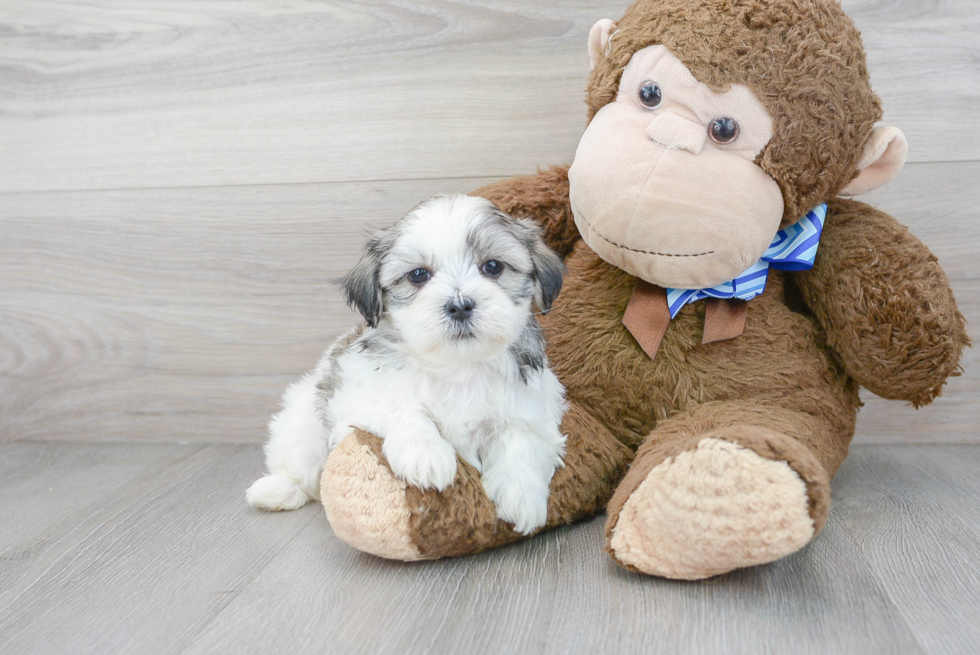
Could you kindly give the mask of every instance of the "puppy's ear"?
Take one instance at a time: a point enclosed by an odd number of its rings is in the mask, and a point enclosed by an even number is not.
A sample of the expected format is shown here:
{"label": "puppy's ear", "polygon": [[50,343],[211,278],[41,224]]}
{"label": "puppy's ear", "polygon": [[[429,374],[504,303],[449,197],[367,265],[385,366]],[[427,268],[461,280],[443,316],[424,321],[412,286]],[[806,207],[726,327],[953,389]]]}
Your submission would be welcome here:
{"label": "puppy's ear", "polygon": [[565,267],[560,256],[546,245],[541,236],[541,228],[530,219],[520,219],[520,223],[533,234],[533,241],[529,246],[532,262],[534,269],[533,274],[537,287],[535,302],[541,312],[548,312],[562,287]]}
{"label": "puppy's ear", "polygon": [[385,240],[383,234],[379,233],[369,240],[364,254],[356,266],[340,280],[341,289],[347,303],[351,308],[357,310],[364,318],[370,327],[376,328],[383,312],[383,292],[380,282],[380,272]]}
{"label": "puppy's ear", "polygon": [[549,311],[562,286],[565,267],[560,257],[542,241],[540,241],[532,256],[535,268],[535,274],[538,287],[538,292],[535,297],[535,301],[542,313]]}

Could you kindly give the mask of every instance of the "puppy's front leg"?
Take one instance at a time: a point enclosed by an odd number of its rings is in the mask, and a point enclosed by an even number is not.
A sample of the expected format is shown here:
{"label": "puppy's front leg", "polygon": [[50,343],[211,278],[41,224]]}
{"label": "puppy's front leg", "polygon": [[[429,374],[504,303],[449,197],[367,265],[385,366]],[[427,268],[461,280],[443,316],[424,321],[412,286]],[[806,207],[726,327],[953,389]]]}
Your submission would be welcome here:
{"label": "puppy's front leg", "polygon": [[487,446],[482,455],[483,468],[482,480],[485,491],[495,504],[498,517],[514,524],[516,530],[527,535],[546,525],[547,509],[550,482],[557,467],[561,466],[565,439],[559,435],[556,439],[547,440],[531,433],[509,427]]}
{"label": "puppy's front leg", "polygon": [[442,437],[433,421],[424,413],[417,411],[408,411],[392,416],[380,430],[382,441],[382,451],[394,474],[411,485],[421,488],[434,488],[441,491],[450,486],[455,478],[457,465],[456,454],[452,446]]}

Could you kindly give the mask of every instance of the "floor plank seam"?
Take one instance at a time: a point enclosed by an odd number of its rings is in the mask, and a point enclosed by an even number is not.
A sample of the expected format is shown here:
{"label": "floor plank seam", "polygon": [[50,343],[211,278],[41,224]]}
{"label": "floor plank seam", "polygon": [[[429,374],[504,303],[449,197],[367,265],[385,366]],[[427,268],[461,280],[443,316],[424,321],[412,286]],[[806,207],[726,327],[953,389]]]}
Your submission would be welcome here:
{"label": "floor plank seam", "polygon": [[[264,434],[254,439],[241,440],[187,439],[176,440],[156,439],[143,439],[137,440],[122,438],[116,438],[93,440],[64,439],[50,438],[30,438],[0,439],[0,446],[11,444],[40,444],[63,445],[75,444],[82,445],[130,445],[137,446],[142,445],[223,446],[233,447],[250,446],[261,447],[265,442],[266,436]],[[977,441],[971,441],[965,439],[961,441],[928,442],[913,440],[903,440],[884,442],[858,443],[851,442],[850,448],[885,448],[897,446],[908,447],[967,447],[980,445]]]}
{"label": "floor plank seam", "polygon": [[[82,544],[90,542],[80,550],[68,561],[68,565],[78,561],[92,549],[98,545],[107,537],[113,534],[116,528],[124,524],[129,519],[143,509],[148,502],[152,502],[164,496],[169,491],[169,487],[157,487],[152,490],[132,500],[123,508],[107,517],[91,529],[84,537],[74,540],[74,543]],[[6,608],[14,606],[23,595],[32,589],[44,579],[46,575],[64,561],[68,552],[53,560],[50,565],[38,574],[35,579],[6,604]],[[171,471],[206,448],[201,448],[168,466],[164,471]],[[115,521],[115,526],[109,528],[107,532],[97,538],[93,539],[105,526]],[[41,618],[54,609],[55,605],[51,604],[45,612],[32,618]],[[0,624],[0,634],[4,633],[11,626],[4,624]],[[205,466],[208,462],[200,462],[200,466]],[[67,539],[70,533],[62,537]],[[116,520],[124,515],[123,520]],[[192,466],[188,471],[194,471]]]}
{"label": "floor plank seam", "polygon": [[272,552],[261,566],[254,569],[241,586],[237,589],[235,594],[225,594],[221,597],[226,599],[210,617],[191,634],[185,636],[172,652],[182,654],[188,652],[194,645],[206,629],[228,609],[237,597],[253,585],[258,578],[297,538],[303,532],[308,529],[320,517],[320,512],[311,512],[311,517],[287,538],[282,541],[281,545]]}
{"label": "floor plank seam", "polygon": [[914,626],[887,588],[886,582],[881,576],[877,568],[872,561],[868,559],[861,544],[850,530],[845,522],[839,519],[840,528],[847,536],[854,546],[867,570],[874,578],[883,597],[887,598],[889,604],[896,614],[902,621],[912,639],[918,647],[921,655],[928,655],[930,651],[925,648],[915,630]]}
{"label": "floor plank seam", "polygon": [[[449,608],[453,606],[455,601],[459,596],[462,587],[463,581],[472,565],[472,561],[464,563],[458,562],[466,567],[464,572],[456,578],[456,584],[445,605]],[[430,643],[437,643],[439,637],[442,633],[450,616],[448,609],[443,613],[442,619],[435,631],[430,638]],[[412,652],[412,649],[421,637],[421,632],[415,634],[415,638],[406,649],[406,652]],[[423,653],[427,655],[431,652],[431,647],[425,645]]]}
{"label": "floor plank seam", "polygon": [[143,439],[137,440],[120,438],[89,440],[57,439],[53,438],[33,439],[29,438],[23,439],[0,440],[0,445],[13,444],[39,444],[62,445],[76,444],[81,445],[97,445],[101,444],[110,445],[154,445],[159,446],[163,445],[198,446],[243,446],[247,445],[262,446],[267,436],[263,434],[260,438],[252,440],[235,441],[227,440],[187,440]]}
{"label": "floor plank seam", "polygon": [[[191,449],[172,460],[164,468],[153,471],[153,469],[145,469],[133,474],[133,477],[127,479],[112,488],[108,493],[114,493],[129,486],[139,479],[154,474],[160,477],[182,466],[208,448],[206,444],[195,444],[195,448]],[[73,509],[75,513],[84,513],[92,508],[97,507],[102,501],[101,496]],[[19,544],[5,544],[0,547],[0,554],[6,553]],[[50,545],[54,546],[73,535],[70,531]],[[67,519],[63,518],[61,520],[44,526],[39,532],[49,528],[54,525]],[[69,442],[47,442],[56,445],[62,445]],[[11,606],[12,602],[5,605],[0,605],[0,609]],[[4,602],[2,595],[0,595],[0,603]],[[156,445],[171,445],[166,443],[161,443]],[[33,443],[31,442],[16,442],[20,443]],[[137,501],[145,497],[141,496]]]}

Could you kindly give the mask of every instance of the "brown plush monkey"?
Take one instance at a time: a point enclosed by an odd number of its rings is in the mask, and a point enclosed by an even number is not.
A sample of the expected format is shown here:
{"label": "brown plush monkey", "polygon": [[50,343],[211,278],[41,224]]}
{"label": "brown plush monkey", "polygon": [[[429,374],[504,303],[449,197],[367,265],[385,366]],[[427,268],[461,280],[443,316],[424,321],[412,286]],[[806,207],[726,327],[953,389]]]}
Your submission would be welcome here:
{"label": "brown plush monkey", "polygon": [[[549,527],[607,510],[607,550],[617,562],[636,571],[692,580],[774,560],[804,547],[823,526],[829,507],[829,482],[845,457],[854,431],[860,385],[883,397],[924,405],[937,397],[969,340],[945,275],[932,254],[895,219],[849,197],[889,182],[905,162],[906,140],[896,128],[874,126],[882,111],[869,83],[860,35],[835,0],[638,0],[618,23],[599,21],[588,38],[593,68],[587,94],[590,121],[571,168],[555,168],[477,191],[514,215],[534,217],[544,225],[550,244],[567,258],[566,286],[543,324],[550,340],[549,362],[567,388],[570,407],[562,427],[568,438],[566,464],[552,480]],[[410,488],[390,474],[375,437],[356,432],[329,457],[321,495],[334,531],[353,546],[385,557],[417,559],[474,553],[521,537],[494,515],[476,471],[460,460],[456,484],[442,494]],[[814,266],[809,271],[768,270],[764,293],[749,301],[709,298],[670,309],[665,288],[693,290],[725,285],[758,262],[780,228],[788,228],[822,204],[829,205]]]}

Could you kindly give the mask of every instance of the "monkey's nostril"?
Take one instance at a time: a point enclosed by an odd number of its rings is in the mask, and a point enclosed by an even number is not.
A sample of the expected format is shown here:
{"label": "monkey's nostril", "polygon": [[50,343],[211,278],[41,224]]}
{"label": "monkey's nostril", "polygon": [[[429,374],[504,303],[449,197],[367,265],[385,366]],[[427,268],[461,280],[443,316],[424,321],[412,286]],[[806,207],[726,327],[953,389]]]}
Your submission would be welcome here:
{"label": "monkey's nostril", "polygon": [[476,303],[467,297],[462,299],[449,301],[446,306],[446,312],[451,319],[457,321],[467,321],[471,316]]}

